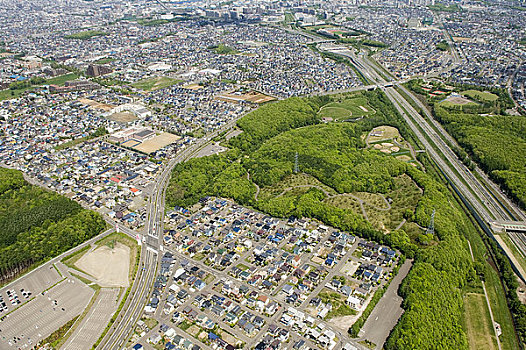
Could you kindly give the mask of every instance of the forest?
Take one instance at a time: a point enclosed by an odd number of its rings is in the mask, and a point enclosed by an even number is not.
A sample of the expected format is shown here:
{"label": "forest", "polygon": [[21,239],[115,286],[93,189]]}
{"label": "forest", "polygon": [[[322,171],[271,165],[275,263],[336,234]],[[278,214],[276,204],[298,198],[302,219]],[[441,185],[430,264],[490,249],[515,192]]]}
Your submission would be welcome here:
{"label": "forest", "polygon": [[[384,346],[388,349],[468,349],[467,339],[461,323],[463,312],[463,295],[465,286],[478,278],[470,258],[464,233],[473,227],[446,187],[432,176],[415,167],[376,151],[364,148],[362,135],[378,125],[393,125],[407,138],[411,137],[399,116],[380,90],[360,93],[378,113],[353,123],[320,124],[315,112],[325,104],[330,103],[338,96],[318,98],[295,98],[266,105],[241,119],[237,124],[244,132],[229,141],[230,150],[223,154],[191,160],[175,167],[167,193],[167,205],[192,206],[203,196],[218,196],[231,198],[243,205],[250,206],[274,216],[286,217],[291,215],[316,218],[329,225],[401,250],[405,255],[414,259],[414,266],[401,286],[405,312]],[[405,173],[423,190],[423,195],[408,218],[425,227],[429,222],[432,211],[436,210],[435,220],[436,236],[432,238],[433,244],[422,244],[402,229],[386,234],[377,230],[359,213],[327,204],[323,187],[339,193],[358,191],[381,193],[390,190],[393,185],[392,178]],[[280,195],[255,199],[260,187],[267,188],[279,185],[282,180],[293,174],[296,154],[301,172],[313,177],[322,184]]]}
{"label": "forest", "polygon": [[46,260],[56,256],[100,233],[105,229],[106,225],[101,216],[91,211],[82,208],[78,203],[57,194],[26,183],[20,171],[0,168],[0,283],[10,280],[27,269],[37,265]]}
{"label": "forest", "polygon": [[[461,159],[468,155],[511,197],[523,208],[526,208],[526,145],[526,118],[522,116],[506,115],[506,110],[513,105],[506,91],[499,89],[486,89],[486,93],[481,91],[477,94],[476,88],[471,86],[456,86],[456,88],[476,103],[468,105],[445,105],[439,102],[445,97],[429,97],[427,92],[421,88],[422,81],[414,80],[407,84],[409,88],[423,96],[432,107],[433,115],[455,139],[462,148],[461,152],[457,151]],[[493,98],[487,98],[493,94]]]}

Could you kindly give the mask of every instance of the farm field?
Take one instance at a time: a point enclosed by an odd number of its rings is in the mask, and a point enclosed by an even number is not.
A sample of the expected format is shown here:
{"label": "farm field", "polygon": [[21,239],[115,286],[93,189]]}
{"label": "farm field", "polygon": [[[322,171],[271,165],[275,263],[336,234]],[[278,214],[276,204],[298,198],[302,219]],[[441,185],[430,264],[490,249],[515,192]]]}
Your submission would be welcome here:
{"label": "farm field", "polygon": [[485,349],[489,350],[493,349],[497,349],[497,344],[489,312],[484,294],[474,293],[467,293],[464,299],[465,314],[464,315],[464,321],[469,344],[471,350],[481,349]]}

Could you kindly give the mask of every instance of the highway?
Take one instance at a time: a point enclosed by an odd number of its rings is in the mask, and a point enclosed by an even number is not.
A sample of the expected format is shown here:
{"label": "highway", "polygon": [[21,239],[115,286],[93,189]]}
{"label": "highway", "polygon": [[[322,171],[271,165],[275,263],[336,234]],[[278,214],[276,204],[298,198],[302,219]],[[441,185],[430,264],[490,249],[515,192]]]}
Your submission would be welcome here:
{"label": "highway", "polygon": [[215,131],[199,140],[178,154],[163,167],[153,184],[153,191],[148,203],[148,219],[144,231],[138,233],[126,228],[119,228],[125,233],[140,240],[144,244],[141,253],[141,258],[137,274],[127,299],[121,311],[116,317],[113,325],[96,349],[121,349],[125,347],[126,343],[132,332],[136,323],[140,318],[147,302],[156,276],[156,272],[162,255],[163,223],[165,211],[165,193],[172,171],[176,164],[183,162],[197,156],[200,150],[210,144],[215,137],[224,131],[231,129],[242,116],[239,116]]}
{"label": "highway", "polygon": [[[494,221],[520,220],[524,218],[524,213],[512,204],[512,202],[503,195],[499,195],[487,188],[458,158],[444,139],[450,142],[455,142],[435,120],[433,126],[413,108],[411,104],[387,81],[380,75],[375,66],[365,58],[357,56],[352,50],[347,49],[331,50],[331,52],[347,57],[366,78],[380,86],[414,133],[423,145],[430,156],[475,209],[480,216],[488,224]],[[413,94],[404,88],[404,92],[408,97]],[[422,105],[418,105],[424,111],[428,110]],[[434,120],[429,113],[428,120]],[[433,127],[439,129],[439,134]],[[509,205],[513,210],[508,209]]]}

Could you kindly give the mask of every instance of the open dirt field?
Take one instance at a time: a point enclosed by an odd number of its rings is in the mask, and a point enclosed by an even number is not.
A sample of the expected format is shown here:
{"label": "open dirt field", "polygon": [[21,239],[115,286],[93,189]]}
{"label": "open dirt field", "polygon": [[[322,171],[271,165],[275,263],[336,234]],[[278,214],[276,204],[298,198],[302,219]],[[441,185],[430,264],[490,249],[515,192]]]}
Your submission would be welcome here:
{"label": "open dirt field", "polygon": [[139,145],[133,148],[137,150],[147,153],[151,153],[160,149],[179,140],[180,138],[179,136],[169,133],[164,133],[163,133],[143,142]]}
{"label": "open dirt field", "polygon": [[182,88],[190,90],[199,90],[204,88],[203,86],[196,84],[192,84],[188,85],[182,86]]}
{"label": "open dirt field", "polygon": [[118,113],[116,113],[112,114],[107,118],[113,121],[125,123],[137,120],[138,119],[133,113],[126,111]]}
{"label": "open dirt field", "polygon": [[112,251],[108,246],[100,247],[86,254],[74,264],[79,268],[92,276],[97,280],[96,282],[102,287],[124,287],[128,286],[128,277],[130,265],[130,248],[120,243],[117,243]]}
{"label": "open dirt field", "polygon": [[380,141],[394,139],[398,138],[400,136],[399,132],[396,128],[389,126],[380,126],[375,128],[369,133],[367,141],[369,143],[379,142]]}
{"label": "open dirt field", "polygon": [[107,112],[114,108],[114,106],[107,104],[101,103],[93,100],[80,98],[78,101],[85,105],[89,106],[94,109],[98,109],[103,110]]}
{"label": "open dirt field", "polygon": [[449,106],[458,105],[462,106],[465,105],[474,105],[476,104],[472,101],[466,98],[456,95],[452,95],[447,98],[441,102],[439,103],[446,106],[451,105]]}
{"label": "open dirt field", "polygon": [[216,97],[217,99],[226,101],[231,102],[241,101],[245,101],[254,103],[259,104],[275,100],[275,98],[255,91],[243,94],[222,94]]}

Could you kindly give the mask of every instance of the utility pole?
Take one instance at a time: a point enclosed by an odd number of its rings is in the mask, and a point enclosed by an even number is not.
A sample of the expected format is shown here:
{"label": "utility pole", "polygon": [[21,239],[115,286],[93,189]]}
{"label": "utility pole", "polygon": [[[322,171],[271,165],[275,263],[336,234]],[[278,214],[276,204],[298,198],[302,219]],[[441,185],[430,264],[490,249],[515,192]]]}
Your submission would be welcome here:
{"label": "utility pole", "polygon": [[294,173],[299,173],[299,165],[298,158],[298,154],[296,151],[295,156],[294,169]]}
{"label": "utility pole", "polygon": [[435,213],[435,209],[433,209],[433,210],[430,221],[428,228],[426,230],[426,234],[431,234],[433,237],[435,232],[434,223]]}

